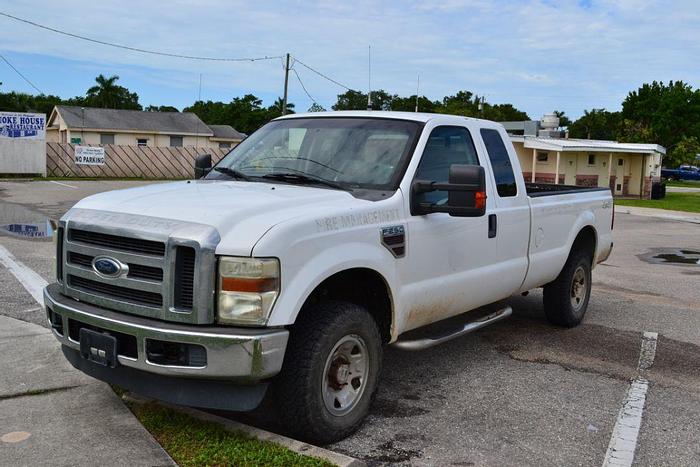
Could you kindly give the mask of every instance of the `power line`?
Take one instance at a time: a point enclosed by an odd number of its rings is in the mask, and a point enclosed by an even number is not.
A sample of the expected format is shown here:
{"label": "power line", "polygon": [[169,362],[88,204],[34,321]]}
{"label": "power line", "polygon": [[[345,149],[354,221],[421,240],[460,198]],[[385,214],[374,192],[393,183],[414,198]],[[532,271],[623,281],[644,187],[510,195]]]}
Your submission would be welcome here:
{"label": "power line", "polygon": [[25,76],[2,55],[0,53],[0,58],[12,69],[25,81],[33,88],[38,92],[41,94],[45,94]]}
{"label": "power line", "polygon": [[162,52],[134,47],[113,43],[75,34],[54,28],[21,18],[2,12],[0,12],[0,16],[2,16],[46,30],[63,35],[74,38],[98,44],[112,47],[141,53],[185,59],[207,61],[232,62],[252,62],[264,60],[271,60],[281,58],[281,56],[268,56],[248,58],[235,58],[219,57],[199,56]]}
{"label": "power line", "polygon": [[307,96],[312,102],[314,104],[319,105],[316,101],[310,94],[307,90],[302,81],[298,73],[295,69],[292,68],[292,70],[295,74],[303,90]]}
{"label": "power line", "polygon": [[295,62],[299,62],[298,63],[314,73],[335,84],[349,91],[353,90],[352,89],[345,85],[333,79],[311,67],[307,65],[297,58],[295,56]]}

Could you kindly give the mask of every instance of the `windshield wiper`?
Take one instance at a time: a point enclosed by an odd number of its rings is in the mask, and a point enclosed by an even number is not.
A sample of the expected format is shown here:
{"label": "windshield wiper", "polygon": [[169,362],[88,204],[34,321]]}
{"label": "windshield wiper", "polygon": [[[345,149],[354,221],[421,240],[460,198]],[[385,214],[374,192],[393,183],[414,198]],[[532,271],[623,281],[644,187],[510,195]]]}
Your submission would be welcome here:
{"label": "windshield wiper", "polygon": [[235,179],[238,179],[246,181],[250,181],[251,177],[238,170],[223,166],[221,167],[213,167],[215,171],[228,175]]}
{"label": "windshield wiper", "polygon": [[320,184],[337,189],[346,190],[347,188],[338,183],[321,178],[300,173],[284,172],[277,172],[271,173],[262,176],[262,178],[282,181],[294,184],[294,183],[301,184]]}

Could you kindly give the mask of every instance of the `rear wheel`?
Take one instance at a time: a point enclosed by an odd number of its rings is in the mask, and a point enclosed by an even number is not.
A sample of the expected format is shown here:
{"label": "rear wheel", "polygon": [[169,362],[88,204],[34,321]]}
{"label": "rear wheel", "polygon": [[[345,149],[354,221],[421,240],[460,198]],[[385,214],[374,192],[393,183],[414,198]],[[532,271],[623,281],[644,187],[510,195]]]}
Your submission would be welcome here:
{"label": "rear wheel", "polygon": [[326,302],[306,311],[294,326],[290,335],[282,371],[275,379],[273,389],[279,415],[286,429],[297,437],[320,444],[325,444],[343,439],[359,428],[367,413],[376,389],[381,366],[382,342],[378,328],[373,318],[367,310],[360,306],[344,302]]}
{"label": "rear wheel", "polygon": [[592,259],[590,253],[583,251],[574,251],[569,257],[559,276],[552,282],[544,286],[544,311],[549,322],[558,326],[573,327],[581,322],[587,309],[591,290],[591,271]]}

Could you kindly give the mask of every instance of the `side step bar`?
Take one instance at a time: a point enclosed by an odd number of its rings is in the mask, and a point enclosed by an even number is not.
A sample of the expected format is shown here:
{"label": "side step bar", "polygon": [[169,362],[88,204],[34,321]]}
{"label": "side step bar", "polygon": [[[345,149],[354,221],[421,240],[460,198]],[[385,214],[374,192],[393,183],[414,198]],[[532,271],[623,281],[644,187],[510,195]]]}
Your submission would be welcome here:
{"label": "side step bar", "polygon": [[443,343],[466,334],[470,333],[511,316],[513,309],[509,306],[506,307],[477,320],[466,323],[460,328],[449,333],[433,337],[428,337],[411,340],[398,341],[391,345],[397,349],[412,351],[423,350]]}

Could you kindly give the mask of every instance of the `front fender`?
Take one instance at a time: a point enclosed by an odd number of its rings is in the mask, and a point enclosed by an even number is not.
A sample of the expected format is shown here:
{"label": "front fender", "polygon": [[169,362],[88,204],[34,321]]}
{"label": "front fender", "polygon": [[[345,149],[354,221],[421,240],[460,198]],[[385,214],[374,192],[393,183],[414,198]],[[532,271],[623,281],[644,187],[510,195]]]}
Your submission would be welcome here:
{"label": "front fender", "polygon": [[296,258],[287,258],[281,261],[282,286],[279,298],[273,309],[268,326],[282,326],[294,323],[298,314],[309,296],[323,281],[337,273],[354,268],[365,268],[377,272],[384,280],[387,285],[392,305],[394,303],[392,292],[396,280],[396,276],[394,264],[396,260],[383,246],[366,243],[341,243],[339,245],[324,249],[316,253],[312,257]]}

